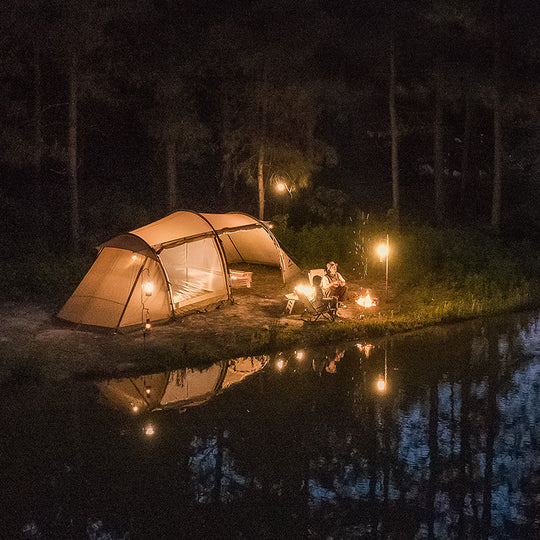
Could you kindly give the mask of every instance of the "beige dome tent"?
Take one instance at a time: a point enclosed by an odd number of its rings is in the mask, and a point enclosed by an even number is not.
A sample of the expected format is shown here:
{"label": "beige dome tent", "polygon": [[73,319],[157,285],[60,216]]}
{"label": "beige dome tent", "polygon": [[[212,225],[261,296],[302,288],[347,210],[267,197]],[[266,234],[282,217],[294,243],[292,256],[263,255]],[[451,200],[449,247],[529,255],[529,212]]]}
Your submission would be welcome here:
{"label": "beige dome tent", "polygon": [[280,267],[284,283],[299,272],[299,268],[284,252],[273,235],[263,223],[252,217],[242,213],[204,214],[187,211],[180,211],[128,233],[120,235],[101,245],[96,261],[58,314],[59,318],[74,323],[115,329],[143,324],[147,320],[152,322],[165,320],[179,314],[198,309],[232,298],[228,265],[241,262]]}

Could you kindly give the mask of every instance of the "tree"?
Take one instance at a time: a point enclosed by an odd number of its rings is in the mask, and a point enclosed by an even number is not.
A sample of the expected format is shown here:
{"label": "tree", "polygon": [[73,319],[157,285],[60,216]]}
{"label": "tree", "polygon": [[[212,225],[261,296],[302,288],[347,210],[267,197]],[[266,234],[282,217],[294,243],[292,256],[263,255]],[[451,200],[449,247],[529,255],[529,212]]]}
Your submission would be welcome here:
{"label": "tree", "polygon": [[[264,219],[266,191],[276,177],[285,177],[291,182],[290,188],[297,188],[309,182],[310,176],[329,152],[314,135],[320,113],[323,90],[315,75],[315,49],[317,38],[324,27],[320,12],[314,2],[306,0],[294,6],[287,2],[255,2],[247,14],[236,13],[236,17],[225,25],[216,25],[212,33],[215,46],[207,54],[224,60],[211,65],[212,72],[219,82],[219,92],[223,94],[220,130],[221,149],[224,154],[222,172],[231,176],[220,181],[223,186],[233,186],[237,177],[242,177],[246,183],[256,185],[257,213],[260,219]],[[309,37],[298,33],[298,27],[306,28]]]}
{"label": "tree", "polygon": [[54,5],[56,18],[52,33],[55,38],[56,55],[67,81],[68,117],[66,152],[67,172],[69,192],[69,212],[71,248],[75,252],[79,251],[81,241],[79,198],[79,163],[78,142],[80,126],[79,113],[80,99],[101,93],[101,89],[97,79],[101,71],[98,66],[92,65],[92,54],[104,43],[106,26],[115,13],[105,0],[92,0],[83,4],[70,3],[66,4],[60,3]]}
{"label": "tree", "polygon": [[496,232],[499,232],[501,221],[502,187],[502,154],[503,150],[502,139],[502,124],[501,85],[501,12],[502,0],[495,0],[494,15],[493,69],[493,139],[494,143],[493,152],[493,189],[491,215],[491,225]]}
{"label": "tree", "polygon": [[389,57],[389,97],[388,101],[389,105],[390,130],[391,138],[391,159],[392,181],[392,206],[394,218],[399,224],[400,214],[400,195],[399,172],[399,132],[396,103],[396,65],[394,28],[395,24],[395,13],[392,9],[391,24],[391,29]]}

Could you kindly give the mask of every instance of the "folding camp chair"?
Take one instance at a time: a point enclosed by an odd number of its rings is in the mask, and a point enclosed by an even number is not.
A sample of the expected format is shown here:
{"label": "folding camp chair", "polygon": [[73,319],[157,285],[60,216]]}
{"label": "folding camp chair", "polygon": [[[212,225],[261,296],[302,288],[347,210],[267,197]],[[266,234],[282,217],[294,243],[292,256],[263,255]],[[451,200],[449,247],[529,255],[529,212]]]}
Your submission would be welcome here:
{"label": "folding camp chair", "polygon": [[324,318],[331,321],[334,321],[336,314],[336,309],[329,304],[325,302],[321,307],[317,308],[306,295],[303,291],[297,291],[298,300],[304,305],[304,312],[301,317],[304,320],[308,322],[315,322],[320,318]]}
{"label": "folding camp chair", "polygon": [[313,277],[316,275],[323,277],[325,273],[325,270],[323,269],[312,269],[308,271],[308,277],[310,285],[313,286]]}

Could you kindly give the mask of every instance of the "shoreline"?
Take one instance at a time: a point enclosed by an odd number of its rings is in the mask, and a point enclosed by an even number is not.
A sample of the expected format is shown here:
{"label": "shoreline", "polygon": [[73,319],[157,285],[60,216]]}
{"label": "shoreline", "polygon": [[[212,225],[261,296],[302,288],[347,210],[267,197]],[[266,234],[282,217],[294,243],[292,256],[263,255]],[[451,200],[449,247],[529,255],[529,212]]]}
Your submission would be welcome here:
{"label": "shoreline", "polygon": [[[376,339],[385,335],[394,335],[436,326],[516,312],[533,312],[539,308],[531,301],[483,311],[481,303],[468,313],[458,314],[435,310],[423,312],[414,306],[410,298],[392,293],[371,312],[354,305],[354,298],[367,284],[348,280],[350,299],[340,318],[333,322],[304,323],[297,311],[290,315],[285,314],[285,289],[271,270],[258,274],[251,289],[234,290],[234,303],[226,303],[217,309],[190,314],[162,325],[155,325],[147,336],[140,330],[124,333],[77,329],[55,321],[55,308],[44,304],[10,301],[0,302],[0,315],[4,323],[0,330],[0,384],[20,384],[30,381],[59,381],[76,378],[110,377],[213,363],[218,360],[275,352],[284,349],[321,345],[343,341]],[[384,283],[376,283],[368,288],[378,297],[384,298]],[[453,299],[449,298],[442,306],[450,306]]]}

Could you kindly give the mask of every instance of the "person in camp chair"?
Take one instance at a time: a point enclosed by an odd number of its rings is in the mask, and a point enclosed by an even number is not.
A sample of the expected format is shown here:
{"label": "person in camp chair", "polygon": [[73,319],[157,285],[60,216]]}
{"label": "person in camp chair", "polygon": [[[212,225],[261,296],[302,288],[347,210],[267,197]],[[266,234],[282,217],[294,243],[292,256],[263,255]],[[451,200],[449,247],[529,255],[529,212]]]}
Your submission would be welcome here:
{"label": "person in camp chair", "polygon": [[323,278],[319,275],[314,275],[312,283],[314,290],[314,298],[312,302],[315,308],[319,310],[324,307],[327,307],[329,311],[336,312],[338,304],[337,298],[332,296],[326,296],[322,288],[322,282]]}
{"label": "person in camp chair", "polygon": [[322,280],[321,286],[325,297],[337,297],[338,307],[346,307],[343,303],[343,301],[347,292],[347,286],[345,281],[341,274],[337,270],[337,263],[332,261],[327,264],[327,268]]}

